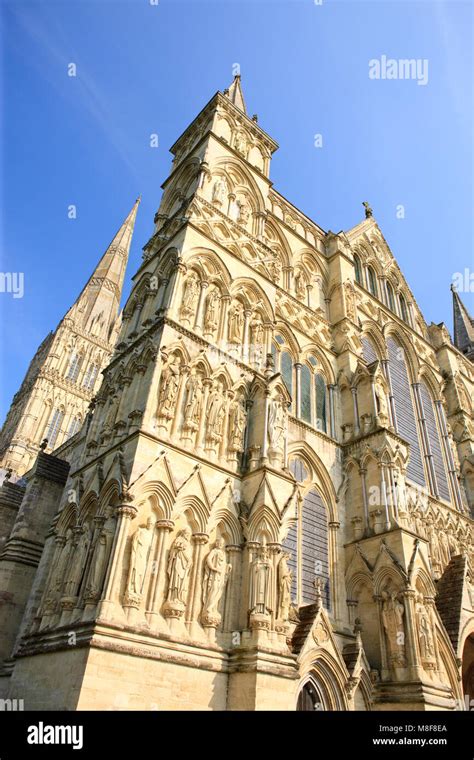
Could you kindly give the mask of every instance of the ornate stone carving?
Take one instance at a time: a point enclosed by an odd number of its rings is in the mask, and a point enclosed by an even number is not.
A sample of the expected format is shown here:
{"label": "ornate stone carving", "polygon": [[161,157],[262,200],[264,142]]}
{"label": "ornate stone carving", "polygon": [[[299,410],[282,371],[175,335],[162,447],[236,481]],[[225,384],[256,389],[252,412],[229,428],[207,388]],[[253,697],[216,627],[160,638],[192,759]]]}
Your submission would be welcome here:
{"label": "ornate stone carving", "polygon": [[286,622],[288,620],[291,601],[292,571],[289,569],[288,564],[291,554],[287,552],[283,552],[277,567],[278,585],[278,609],[277,616],[278,620]]}
{"label": "ornate stone carving", "polygon": [[146,527],[138,527],[132,539],[130,555],[130,563],[124,604],[133,606],[139,603],[142,597],[143,587],[153,534],[154,526],[154,521],[152,517],[148,517]]}
{"label": "ornate stone carving", "polygon": [[251,615],[258,615],[269,616],[274,611],[273,588],[273,565],[266,546],[262,546],[257,552],[250,568],[250,583],[249,606]]}
{"label": "ornate stone carving", "polygon": [[180,311],[181,317],[188,320],[194,315],[197,303],[199,292],[199,286],[195,275],[191,272],[185,283]]}
{"label": "ornate stone carving", "polygon": [[113,509],[109,508],[106,514],[104,523],[101,529],[95,545],[86,587],[85,601],[93,601],[99,598],[110,553],[115,532],[116,522]]}
{"label": "ornate stone carving", "polygon": [[238,344],[242,343],[243,328],[244,322],[244,313],[243,306],[238,302],[236,302],[232,309],[229,316],[229,327],[228,332],[229,342]]}
{"label": "ornate stone carving", "polygon": [[229,421],[229,452],[236,453],[243,451],[244,447],[244,437],[246,418],[246,414],[244,401],[240,396],[234,400],[230,408]]}
{"label": "ornate stone carving", "polygon": [[163,369],[160,382],[160,386],[158,402],[156,413],[156,418],[161,419],[169,420],[173,418],[179,389],[181,369],[181,359],[179,355],[174,355],[167,366]]}
{"label": "ornate stone carving", "polygon": [[225,177],[218,177],[214,183],[213,187],[212,196],[212,201],[218,205],[222,205],[226,201],[228,194],[228,186]]}
{"label": "ornate stone carving", "polygon": [[208,293],[206,300],[204,322],[204,333],[213,334],[217,328],[218,324],[219,308],[219,292],[217,289],[213,289]]}
{"label": "ornate stone carving", "polygon": [[215,385],[209,397],[206,412],[206,441],[213,444],[219,442],[222,438],[224,417],[225,415],[225,398],[223,395],[223,387],[222,383],[218,381]]}
{"label": "ornate stone carving", "polygon": [[202,402],[203,394],[202,379],[201,375],[197,372],[196,368],[192,368],[188,379],[186,385],[184,401],[183,430],[195,431],[198,429],[202,410]]}
{"label": "ornate stone carving", "polygon": [[202,621],[205,626],[216,627],[221,623],[221,615],[218,609],[221,598],[231,569],[231,565],[227,561],[225,549],[225,544],[223,538],[218,538],[215,543],[215,547],[210,551],[205,560],[204,564],[202,598],[202,610],[201,617]]}
{"label": "ornate stone carving", "polygon": [[423,594],[419,593],[416,598],[416,616],[417,630],[421,659],[424,667],[428,669],[433,669],[436,664],[436,654],[434,640],[433,630],[431,621],[429,611],[425,605]]}
{"label": "ornate stone carving", "polygon": [[386,636],[390,663],[395,667],[405,667],[405,648],[404,617],[404,605],[399,599],[396,591],[383,591],[381,595],[383,600],[382,605],[382,620]]}
{"label": "ornate stone carving", "polygon": [[77,529],[80,534],[76,547],[72,552],[68,575],[64,585],[65,595],[70,598],[77,596],[81,582],[83,578],[84,571],[92,536],[90,526],[87,524]]}
{"label": "ornate stone carving", "polygon": [[170,549],[167,568],[168,584],[167,598],[164,608],[164,613],[166,617],[181,617],[185,610],[189,583],[189,578],[192,565],[192,550],[190,542],[191,532],[188,528],[180,530]]}

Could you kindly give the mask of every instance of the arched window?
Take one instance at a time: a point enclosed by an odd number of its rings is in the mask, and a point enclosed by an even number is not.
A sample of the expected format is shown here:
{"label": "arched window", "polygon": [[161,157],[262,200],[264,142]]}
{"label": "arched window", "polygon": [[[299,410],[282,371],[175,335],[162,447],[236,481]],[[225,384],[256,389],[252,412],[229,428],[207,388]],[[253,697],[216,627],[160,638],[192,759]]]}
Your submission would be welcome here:
{"label": "arched window", "polygon": [[291,396],[293,395],[293,360],[291,354],[284,350],[281,354],[280,367],[280,371],[284,382]]}
{"label": "arched window", "polygon": [[404,298],[403,294],[400,294],[399,298],[400,308],[400,313],[403,320],[407,323],[409,323],[408,311],[405,298]]}
{"label": "arched window", "polygon": [[87,389],[92,389],[94,385],[99,369],[98,365],[93,363],[88,368],[85,374],[83,382],[83,387]]}
{"label": "arched window", "polygon": [[318,372],[315,376],[316,422],[316,428],[324,432],[327,432],[326,387],[325,379]]}
{"label": "arched window", "polygon": [[388,281],[387,283],[387,287],[388,305],[391,310],[396,314],[395,297],[394,292],[392,287],[390,283]]}
{"label": "arched window", "polygon": [[64,417],[64,411],[60,409],[55,409],[53,413],[45,436],[48,440],[48,445],[50,448],[54,448]]}
{"label": "arched window", "polygon": [[[283,542],[283,548],[291,554],[287,564],[293,573],[292,586],[292,599],[299,605],[314,603],[316,596],[315,580],[320,579],[323,604],[328,610],[330,606],[329,549],[328,536],[328,519],[326,506],[317,489],[314,488],[307,493],[299,507],[296,524],[292,526]],[[290,469],[298,482],[305,482],[309,476],[304,464],[300,459],[296,458],[290,462]]]}
{"label": "arched window", "polygon": [[415,410],[413,404],[411,387],[403,348],[390,336],[387,341],[390,374],[397,431],[410,445],[410,456],[407,468],[407,475],[409,479],[420,485],[425,485],[425,479],[420,445],[417,428]]}
{"label": "arched window", "polygon": [[362,271],[361,262],[359,257],[356,253],[353,258],[354,258],[354,262],[355,278],[356,282],[361,285],[363,284],[362,279]]}
{"label": "arched window", "polygon": [[81,424],[81,421],[80,416],[75,416],[71,421],[67,435],[67,439],[71,438],[73,436],[77,433],[80,428]]}
{"label": "arched window", "polygon": [[309,368],[304,364],[301,368],[301,419],[311,424],[312,422],[311,383],[311,373]]}
{"label": "arched window", "polygon": [[367,338],[363,337],[361,341],[362,343],[362,355],[367,364],[370,364],[378,359],[378,356],[374,347],[371,341]]}
{"label": "arched window", "polygon": [[377,279],[374,271],[372,267],[368,267],[367,270],[368,289],[373,295],[377,297]]}
{"label": "arched window", "polygon": [[75,352],[71,356],[71,358],[66,378],[67,379],[73,382],[76,382],[79,374],[82,362],[82,356]]}
{"label": "arched window", "polygon": [[421,421],[427,438],[428,446],[425,455],[428,462],[428,468],[431,474],[432,491],[433,495],[437,496],[449,501],[451,499],[445,465],[442,450],[442,445],[437,423],[436,418],[436,413],[431,395],[425,383],[423,381],[419,386],[421,401],[421,410],[422,414]]}

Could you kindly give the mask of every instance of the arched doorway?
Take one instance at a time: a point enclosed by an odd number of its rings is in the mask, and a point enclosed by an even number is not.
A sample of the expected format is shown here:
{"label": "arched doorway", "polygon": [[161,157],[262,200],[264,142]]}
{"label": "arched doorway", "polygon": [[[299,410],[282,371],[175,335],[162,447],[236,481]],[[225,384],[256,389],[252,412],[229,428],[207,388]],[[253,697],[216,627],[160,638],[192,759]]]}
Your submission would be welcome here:
{"label": "arched doorway", "polygon": [[317,710],[319,711],[324,709],[322,697],[313,681],[307,681],[302,688],[299,694],[297,704],[297,711],[312,711]]}
{"label": "arched doorway", "polygon": [[474,632],[467,637],[463,648],[462,661],[462,673],[463,693],[466,710],[474,711]]}

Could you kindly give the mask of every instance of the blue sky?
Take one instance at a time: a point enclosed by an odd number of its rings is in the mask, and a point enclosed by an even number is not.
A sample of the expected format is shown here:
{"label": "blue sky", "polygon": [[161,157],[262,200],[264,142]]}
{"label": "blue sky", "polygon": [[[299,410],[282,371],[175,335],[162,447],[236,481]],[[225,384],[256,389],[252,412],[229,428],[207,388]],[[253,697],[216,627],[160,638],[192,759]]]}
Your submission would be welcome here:
{"label": "blue sky", "polygon": [[[1,292],[1,415],[2,419],[40,341],[69,308],[139,192],[142,196],[127,275],[125,295],[147,240],[170,164],[169,147],[215,92],[231,84],[233,64],[239,63],[248,110],[281,146],[272,160],[271,176],[276,188],[324,229],[348,229],[363,218],[362,200],[370,200],[375,215],[428,321],[452,323],[450,285],[454,273],[473,268],[473,153],[472,2],[322,0],[322,6],[311,0],[195,1],[105,0],[5,0],[0,3],[2,22],[1,92],[2,98],[1,272],[25,272],[24,298]],[[369,60],[382,57],[428,59],[428,82],[425,87],[412,80],[370,80]],[[150,133],[159,134],[159,148],[150,148]],[[77,205],[77,219],[68,219],[68,205]],[[70,62],[77,65],[77,77],[67,77]],[[314,147],[314,134],[322,134],[323,147]],[[472,312],[474,294],[462,294]],[[397,205],[405,207],[405,219],[397,218]]]}

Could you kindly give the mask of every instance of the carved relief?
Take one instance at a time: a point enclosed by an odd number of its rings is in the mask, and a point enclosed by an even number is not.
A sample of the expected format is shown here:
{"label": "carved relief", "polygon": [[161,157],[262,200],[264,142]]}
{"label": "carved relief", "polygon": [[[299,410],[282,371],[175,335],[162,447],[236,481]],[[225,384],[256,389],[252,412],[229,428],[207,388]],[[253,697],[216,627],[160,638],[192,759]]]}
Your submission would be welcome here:
{"label": "carved relief", "polygon": [[289,569],[288,564],[291,554],[287,552],[283,552],[279,561],[277,570],[278,580],[278,610],[277,614],[278,620],[286,622],[288,620],[291,601],[292,571]]}
{"label": "carved relief", "polygon": [[149,555],[150,548],[153,536],[154,524],[153,518],[149,516],[146,526],[137,528],[132,540],[130,555],[130,564],[124,603],[135,605],[142,599],[144,581]]}
{"label": "carved relief", "polygon": [[181,358],[177,355],[173,355],[168,365],[163,369],[161,376],[158,403],[156,413],[156,419],[162,419],[169,420],[173,418],[175,411],[180,381],[181,367]]}
{"label": "carved relief", "polygon": [[404,606],[399,597],[397,591],[383,591],[381,595],[383,600],[382,605],[382,621],[386,636],[387,645],[389,660],[393,667],[405,667],[405,644],[404,621]]}
{"label": "carved relief", "polygon": [[231,570],[231,566],[227,561],[225,549],[225,544],[223,538],[218,538],[213,549],[209,553],[206,558],[204,564],[202,595],[202,609],[201,618],[204,625],[213,627],[217,627],[221,621],[221,615],[218,608],[226,584]]}
{"label": "carved relief", "polygon": [[192,564],[192,550],[190,542],[191,532],[188,528],[180,530],[170,549],[167,568],[168,584],[167,596],[164,608],[164,614],[168,617],[181,617],[186,607],[189,580]]}
{"label": "carved relief", "polygon": [[262,616],[270,616],[274,610],[273,591],[273,565],[266,546],[262,546],[256,553],[250,568],[250,583],[249,606],[251,615]]}

